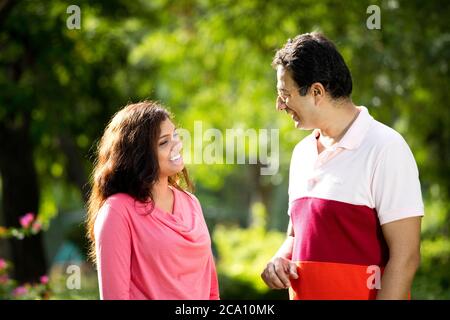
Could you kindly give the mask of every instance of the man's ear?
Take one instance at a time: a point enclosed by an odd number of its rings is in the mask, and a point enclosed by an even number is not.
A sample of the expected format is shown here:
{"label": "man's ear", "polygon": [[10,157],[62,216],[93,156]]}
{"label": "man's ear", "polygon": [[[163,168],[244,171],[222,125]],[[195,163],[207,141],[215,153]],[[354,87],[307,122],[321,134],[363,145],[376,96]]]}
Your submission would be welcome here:
{"label": "man's ear", "polygon": [[314,99],[316,105],[320,103],[324,98],[326,93],[326,91],[324,87],[321,83],[317,82],[315,83],[313,83],[310,88],[310,91]]}

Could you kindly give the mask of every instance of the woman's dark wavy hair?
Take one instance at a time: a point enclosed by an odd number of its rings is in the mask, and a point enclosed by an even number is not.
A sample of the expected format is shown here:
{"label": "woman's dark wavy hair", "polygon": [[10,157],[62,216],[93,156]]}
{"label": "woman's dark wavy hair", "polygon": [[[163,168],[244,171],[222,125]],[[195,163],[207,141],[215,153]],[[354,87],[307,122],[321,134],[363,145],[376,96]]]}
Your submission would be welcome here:
{"label": "woman's dark wavy hair", "polygon": [[[97,148],[97,155],[91,180],[92,188],[88,203],[86,222],[88,237],[90,244],[89,257],[95,262],[95,249],[94,226],[98,212],[108,197],[117,193],[127,193],[137,201],[144,202],[153,202],[151,191],[159,176],[159,168],[157,152],[157,144],[160,134],[160,126],[163,121],[171,118],[170,113],[161,105],[152,101],[145,101],[128,105],[116,113],[107,126]],[[187,190],[192,192],[193,186],[189,178],[187,170],[184,168],[181,172],[169,178],[169,184],[182,191]]]}

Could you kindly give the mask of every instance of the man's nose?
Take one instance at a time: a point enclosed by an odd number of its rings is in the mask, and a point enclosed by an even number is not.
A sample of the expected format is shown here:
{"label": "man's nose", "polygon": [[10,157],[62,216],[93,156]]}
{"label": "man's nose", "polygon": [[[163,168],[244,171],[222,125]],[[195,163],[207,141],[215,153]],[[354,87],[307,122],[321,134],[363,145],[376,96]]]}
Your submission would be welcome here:
{"label": "man's nose", "polygon": [[278,95],[276,102],[276,109],[280,111],[284,110],[287,107],[285,103],[281,97],[279,96]]}

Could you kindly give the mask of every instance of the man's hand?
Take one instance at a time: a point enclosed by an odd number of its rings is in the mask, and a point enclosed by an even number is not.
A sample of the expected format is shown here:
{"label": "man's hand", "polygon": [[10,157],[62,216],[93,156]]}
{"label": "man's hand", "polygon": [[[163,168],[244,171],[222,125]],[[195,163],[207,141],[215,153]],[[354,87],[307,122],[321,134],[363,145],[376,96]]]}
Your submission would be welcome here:
{"label": "man's hand", "polygon": [[290,260],[280,257],[276,257],[269,262],[264,270],[261,275],[262,278],[267,285],[272,289],[288,289],[291,285],[289,278],[298,279],[297,269],[297,265]]}

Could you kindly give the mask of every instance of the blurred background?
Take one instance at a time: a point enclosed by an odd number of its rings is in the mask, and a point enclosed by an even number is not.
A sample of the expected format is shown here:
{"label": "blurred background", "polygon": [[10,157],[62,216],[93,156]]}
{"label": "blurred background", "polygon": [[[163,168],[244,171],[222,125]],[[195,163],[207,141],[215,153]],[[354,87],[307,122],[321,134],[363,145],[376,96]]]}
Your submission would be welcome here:
{"label": "blurred background", "polygon": [[[320,30],[335,43],[349,65],[354,81],[353,100],[355,104],[367,106],[374,118],[398,130],[410,145],[419,167],[426,212],[423,222],[422,263],[413,286],[412,299],[450,299],[450,158],[450,120],[449,91],[450,31],[448,25],[450,6],[448,1],[388,1],[288,0],[282,1],[136,0],[78,1],[0,0],[0,299],[98,299],[98,292],[95,268],[86,259],[86,242],[83,222],[96,143],[112,114],[128,103],[146,99],[157,100],[171,109],[179,126],[192,131],[195,121],[202,121],[203,129],[216,128],[223,132],[229,128],[280,129],[280,169],[276,175],[260,176],[261,165],[188,164],[210,230],[220,278],[221,298],[226,299],[287,299],[287,291],[269,291],[260,279],[262,269],[283,241],[288,220],[287,211],[288,170],[292,149],[307,133],[295,129],[291,119],[284,114],[275,112],[276,76],[271,64],[275,51],[296,34]],[[366,23],[371,14],[366,9],[373,4],[380,6],[381,29],[369,30]],[[80,7],[80,28],[68,29],[68,20],[75,11],[66,11],[71,4]],[[69,265],[76,265],[80,269],[70,270]],[[72,278],[79,275],[79,283]]]}

